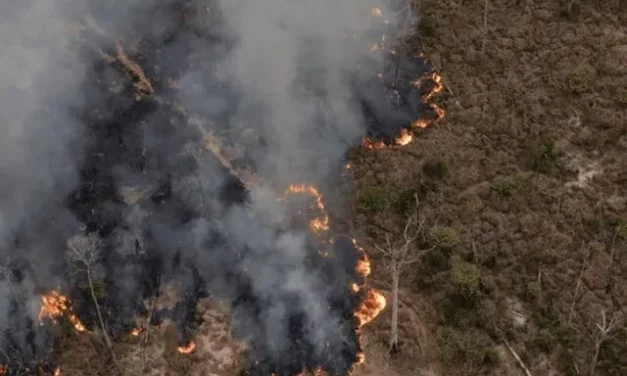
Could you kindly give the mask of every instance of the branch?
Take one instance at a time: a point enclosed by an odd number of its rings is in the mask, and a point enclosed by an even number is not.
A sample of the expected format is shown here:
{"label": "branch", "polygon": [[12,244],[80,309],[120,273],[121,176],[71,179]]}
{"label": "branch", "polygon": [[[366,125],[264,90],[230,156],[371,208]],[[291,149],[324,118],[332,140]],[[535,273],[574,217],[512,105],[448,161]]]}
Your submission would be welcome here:
{"label": "branch", "polygon": [[80,234],[74,236],[67,241],[68,249],[68,258],[75,263],[82,263],[87,278],[90,295],[95,306],[98,320],[104,337],[105,343],[109,351],[114,364],[119,373],[122,373],[122,368],[119,363],[113,348],[113,344],[109,336],[98,301],[93,284],[91,269],[97,261],[99,257],[101,242],[99,237],[95,234],[84,235]]}
{"label": "branch", "polygon": [[391,256],[391,253],[389,251],[382,248],[377,244],[375,242],[375,249],[377,250],[383,254],[387,256]]}
{"label": "branch", "polygon": [[577,301],[577,297],[579,293],[580,288],[583,277],[588,261],[589,255],[590,257],[591,250],[589,247],[587,252],[583,261],[579,276],[576,284],[575,289],[573,296],[573,300],[570,307],[568,316],[567,321],[567,323],[570,323],[574,312],[574,308]]}
{"label": "branch", "polygon": [[527,367],[522,360],[522,359],[510,345],[507,340],[503,339],[505,345],[508,350],[514,358],[520,367],[525,373],[526,376],[533,376]]}

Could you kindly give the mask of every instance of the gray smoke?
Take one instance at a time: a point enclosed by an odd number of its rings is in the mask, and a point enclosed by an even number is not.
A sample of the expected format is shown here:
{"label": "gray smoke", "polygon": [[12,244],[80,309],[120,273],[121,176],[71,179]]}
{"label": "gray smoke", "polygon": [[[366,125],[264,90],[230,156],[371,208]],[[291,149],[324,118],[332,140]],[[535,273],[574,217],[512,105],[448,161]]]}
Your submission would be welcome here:
{"label": "gray smoke", "polygon": [[[263,311],[254,321],[243,312],[234,312],[242,333],[264,337],[264,346],[279,359],[290,349],[288,320],[294,311],[305,314],[305,334],[314,341],[316,357],[333,348],[342,348],[345,338],[337,334],[346,323],[326,306],[331,291],[321,275],[307,264],[309,234],[304,230],[285,230],[293,214],[277,198],[290,183],[328,184],[329,174],[342,163],[346,152],[364,133],[364,121],[352,80],[359,75],[361,65],[374,63],[370,47],[377,40],[380,24],[373,22],[372,9],[378,7],[389,13],[380,3],[369,0],[198,0],[185,2],[195,11],[195,25],[228,42],[216,44],[192,32],[174,33],[181,18],[171,12],[180,0],[93,1],[89,0],[19,1],[0,4],[0,263],[9,263],[21,258],[21,279],[0,279],[0,318],[17,311],[11,304],[11,282],[25,295],[30,319],[37,320],[31,303],[41,289],[63,284],[65,240],[80,227],[67,205],[67,198],[79,185],[79,169],[87,156],[92,129],[80,116],[94,105],[104,118],[113,117],[111,108],[96,105],[105,96],[87,84],[92,63],[84,57],[85,51],[76,46],[112,45],[115,40],[169,40],[160,47],[160,66],[150,71],[155,74],[175,66],[181,73],[176,101],[202,120],[202,128],[228,134],[244,148],[263,184],[251,191],[247,204],[225,205],[220,193],[227,176],[218,162],[206,153],[196,157],[198,170],[187,174],[173,156],[198,152],[189,144],[179,149],[187,131],[166,134],[156,125],[168,115],[158,111],[137,124],[143,150],[151,156],[142,171],[118,160],[111,173],[117,192],[132,187],[154,196],[164,175],[171,176],[171,193],[203,215],[181,224],[174,209],[144,200],[136,206],[110,200],[98,209],[118,215],[124,226],[114,228],[108,245],[119,260],[129,259],[137,248],[163,256],[168,277],[191,281],[188,275],[178,275],[171,260],[178,254],[194,263],[211,290],[228,297],[238,295],[226,276],[231,272],[246,275]],[[141,271],[131,264],[96,268],[98,277],[111,281],[118,294],[117,303],[132,305],[137,296]],[[112,89],[127,78],[114,68],[104,68]],[[228,243],[207,247],[217,229]],[[234,258],[232,250],[249,250],[245,258]],[[10,320],[0,320],[0,333],[12,325]],[[152,248],[144,243],[146,232],[150,232]],[[93,41],[84,36],[86,30],[100,40]],[[214,14],[219,14],[220,26],[216,31]],[[193,64],[178,60],[188,54]],[[132,106],[120,98],[120,106]],[[211,212],[211,219],[200,218]]]}
{"label": "gray smoke", "polygon": [[[290,184],[304,181],[319,184],[326,180],[332,169],[343,163],[347,149],[355,144],[364,134],[364,119],[355,99],[354,87],[351,81],[358,72],[359,64],[371,62],[374,58],[370,48],[378,36],[372,34],[380,24],[373,23],[372,9],[382,4],[366,0],[285,1],[221,0],[218,9],[226,19],[227,31],[235,41],[234,46],[215,69],[218,77],[240,89],[238,110],[228,118],[228,131],[241,132],[250,127],[267,143],[263,145],[247,144],[247,150],[253,154],[257,172],[271,186],[284,189]],[[275,195],[254,191],[246,211],[236,207],[227,213],[223,226],[236,246],[249,247],[253,253],[238,266],[251,278],[257,296],[268,304],[264,311],[264,320],[246,327],[248,333],[258,331],[261,323],[267,348],[278,358],[289,352],[289,317],[294,312],[306,312],[306,336],[316,344],[314,357],[323,355],[330,342],[333,348],[341,348],[343,318],[335,316],[326,305],[329,293],[320,276],[306,264],[305,233],[276,233],[275,229],[291,214],[281,211]],[[287,300],[280,297],[293,295],[301,297],[300,306],[286,306]],[[220,105],[220,100],[209,100],[206,105],[210,112]],[[256,221],[249,221],[250,212],[255,213]]]}

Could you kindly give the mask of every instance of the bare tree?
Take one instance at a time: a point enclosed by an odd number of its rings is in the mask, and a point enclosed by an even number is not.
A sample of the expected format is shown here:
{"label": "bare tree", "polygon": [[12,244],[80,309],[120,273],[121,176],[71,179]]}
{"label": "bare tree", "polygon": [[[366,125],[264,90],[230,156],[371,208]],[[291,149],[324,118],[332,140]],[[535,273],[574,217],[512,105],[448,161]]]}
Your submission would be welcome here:
{"label": "bare tree", "polygon": [[86,276],[91,297],[97,312],[97,316],[106,346],[110,352],[112,359],[116,368],[121,372],[121,368],[118,362],[117,357],[114,351],[112,342],[103,318],[101,310],[95,290],[92,276],[93,268],[100,258],[101,244],[100,238],[95,234],[90,234],[86,235],[80,234],[69,239],[67,243],[68,247],[67,256],[68,260],[74,264],[78,271],[84,272]]}
{"label": "bare tree", "polygon": [[398,349],[399,345],[398,326],[399,296],[399,289],[401,273],[405,266],[418,262],[424,254],[435,248],[419,249],[416,245],[416,241],[418,237],[424,234],[424,220],[419,218],[419,201],[417,195],[415,195],[415,205],[413,213],[409,215],[402,233],[402,238],[394,242],[390,240],[390,234],[386,233],[386,243],[384,248],[375,243],[376,249],[386,256],[389,262],[388,268],[392,278],[392,299],[391,303],[392,313],[389,342],[390,351],[394,351]]}
{"label": "bare tree", "polygon": [[592,360],[590,372],[590,376],[595,376],[596,368],[601,348],[604,342],[611,337],[610,334],[614,329],[622,324],[623,317],[621,313],[612,315],[608,322],[605,310],[601,310],[601,322],[596,324],[596,326],[599,332],[598,333],[595,342],[595,349],[594,356]]}

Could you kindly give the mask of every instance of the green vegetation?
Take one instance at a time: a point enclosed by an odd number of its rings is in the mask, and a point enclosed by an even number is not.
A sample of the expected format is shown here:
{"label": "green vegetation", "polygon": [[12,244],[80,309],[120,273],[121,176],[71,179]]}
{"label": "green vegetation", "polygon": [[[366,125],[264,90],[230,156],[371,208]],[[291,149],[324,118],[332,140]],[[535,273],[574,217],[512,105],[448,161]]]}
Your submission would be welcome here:
{"label": "green vegetation", "polygon": [[616,233],[618,237],[622,240],[627,240],[627,222],[619,222],[616,226]]}
{"label": "green vegetation", "polygon": [[443,361],[449,364],[476,366],[486,366],[491,367],[497,364],[499,359],[498,354],[494,348],[491,339],[483,332],[474,328],[470,328],[467,330],[461,330],[448,326],[444,326],[439,329],[437,333],[437,341],[439,354]]}
{"label": "green vegetation", "polygon": [[388,186],[378,185],[373,185],[371,186],[367,185],[362,187],[358,192],[357,205],[358,210],[367,214],[373,214],[385,211],[389,206],[392,200],[392,196],[390,188]]}
{"label": "green vegetation", "polygon": [[505,198],[513,196],[517,188],[517,184],[513,180],[506,178],[498,178],[493,180],[490,186],[491,191],[497,195],[501,197],[505,197]]}
{"label": "green vegetation", "polygon": [[451,227],[441,226],[435,226],[430,229],[429,234],[429,239],[431,244],[439,249],[448,250],[452,249],[461,243],[461,239],[459,235],[455,229]]}
{"label": "green vegetation", "polygon": [[457,294],[466,300],[472,302],[476,302],[481,293],[480,290],[480,284],[481,278],[479,268],[474,264],[465,261],[458,255],[453,255],[451,259],[451,281]]}
{"label": "green vegetation", "polygon": [[627,360],[625,356],[627,353],[627,328],[621,328],[611,333],[608,339],[602,344],[599,355],[598,370],[601,371],[603,376],[622,376],[627,375]]}
{"label": "green vegetation", "polygon": [[418,26],[418,32],[420,37],[427,38],[431,38],[435,37],[436,33],[436,20],[435,16],[430,12],[426,11],[421,15]]}
{"label": "green vegetation", "polygon": [[596,74],[593,70],[585,68],[580,69],[576,70],[569,75],[566,80],[566,88],[571,92],[577,94],[582,94],[591,90],[593,85],[596,78]]}
{"label": "green vegetation", "polygon": [[561,161],[562,153],[557,150],[553,141],[549,140],[544,140],[531,146],[525,152],[525,156],[527,167],[536,172],[546,174],[553,174],[562,171],[562,166]]}
{"label": "green vegetation", "polygon": [[579,16],[581,12],[581,5],[578,0],[560,0],[559,9],[559,15],[567,19],[573,20]]}
{"label": "green vegetation", "polygon": [[423,164],[423,173],[429,178],[433,179],[440,180],[444,178],[448,175],[449,171],[449,165],[445,160],[439,159],[437,160],[429,160]]}

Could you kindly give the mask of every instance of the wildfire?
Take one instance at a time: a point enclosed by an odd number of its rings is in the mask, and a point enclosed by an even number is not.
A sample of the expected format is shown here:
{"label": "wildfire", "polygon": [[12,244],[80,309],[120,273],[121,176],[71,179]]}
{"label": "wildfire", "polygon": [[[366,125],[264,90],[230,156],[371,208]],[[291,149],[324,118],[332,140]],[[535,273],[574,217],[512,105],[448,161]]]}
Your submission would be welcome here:
{"label": "wildfire", "polygon": [[43,326],[43,320],[47,318],[51,319],[53,322],[57,322],[57,319],[67,314],[69,320],[77,331],[82,332],[86,330],[85,326],[82,323],[77,316],[72,313],[69,304],[69,299],[58,291],[55,290],[41,297],[41,308],[39,314],[39,320]]}
{"label": "wildfire", "polygon": [[[401,147],[409,144],[413,141],[413,136],[410,130],[417,128],[427,128],[431,123],[440,119],[445,115],[445,111],[431,100],[435,95],[443,90],[444,86],[442,78],[437,72],[433,72],[428,76],[424,76],[411,81],[410,84],[420,90],[424,78],[429,78],[433,83],[433,87],[425,94],[422,97],[426,104],[432,109],[435,114],[435,119],[417,119],[410,124],[407,129],[402,129],[399,135],[390,146],[381,140],[364,139],[362,143],[362,147],[372,150],[376,150],[391,147]],[[394,50],[386,47],[386,37],[384,33],[378,42],[374,43],[370,49],[371,52],[375,52],[385,50],[393,55],[398,53]],[[372,17],[382,17],[383,14],[380,8],[374,8],[372,11]],[[417,53],[416,57],[424,59],[423,53]],[[376,75],[383,79],[383,74],[379,73]]]}
{"label": "wildfire", "polygon": [[177,347],[177,351],[182,354],[189,354],[193,352],[196,346],[194,342],[192,341],[190,341],[188,345],[184,346],[181,346]]}
{"label": "wildfire", "polygon": [[60,376],[61,374],[60,368],[58,367],[54,370],[53,375],[54,376]]}
{"label": "wildfire", "polygon": [[130,334],[133,336],[139,336],[141,334],[142,330],[141,328],[136,328],[132,329],[132,330]]}
{"label": "wildfire", "polygon": [[404,146],[412,142],[413,138],[413,135],[407,130],[402,128],[400,136],[395,140],[395,144],[399,146]]}
{"label": "wildfire", "polygon": [[[310,372],[306,371],[302,371],[299,373],[295,375],[297,376],[324,376],[328,375],[325,371],[320,368],[317,368]],[[275,376],[277,375],[273,373],[271,376]]]}
{"label": "wildfire", "polygon": [[357,262],[356,269],[359,275],[365,278],[369,276],[371,272],[371,267],[370,262],[364,249],[358,245],[356,239],[352,239],[352,242],[356,249],[357,249],[361,252],[362,256],[362,258]]}
{"label": "wildfire", "polygon": [[293,184],[286,190],[285,194],[298,194],[305,193],[310,195],[314,197],[315,201],[315,208],[319,210],[322,214],[321,216],[315,218],[310,221],[310,228],[316,233],[318,233],[329,230],[329,218],[325,211],[324,204],[322,200],[322,196],[316,187],[310,185],[300,184]]}
{"label": "wildfire", "polygon": [[417,128],[424,128],[428,127],[429,123],[427,120],[423,119],[416,119],[411,125],[412,127]]}
{"label": "wildfire", "polygon": [[374,320],[386,306],[386,302],[385,298],[382,293],[373,289],[368,290],[367,295],[360,308],[355,314],[358,321],[358,327],[360,328]]}
{"label": "wildfire", "polygon": [[357,364],[363,364],[365,361],[365,355],[361,352],[357,354],[356,363]]}

